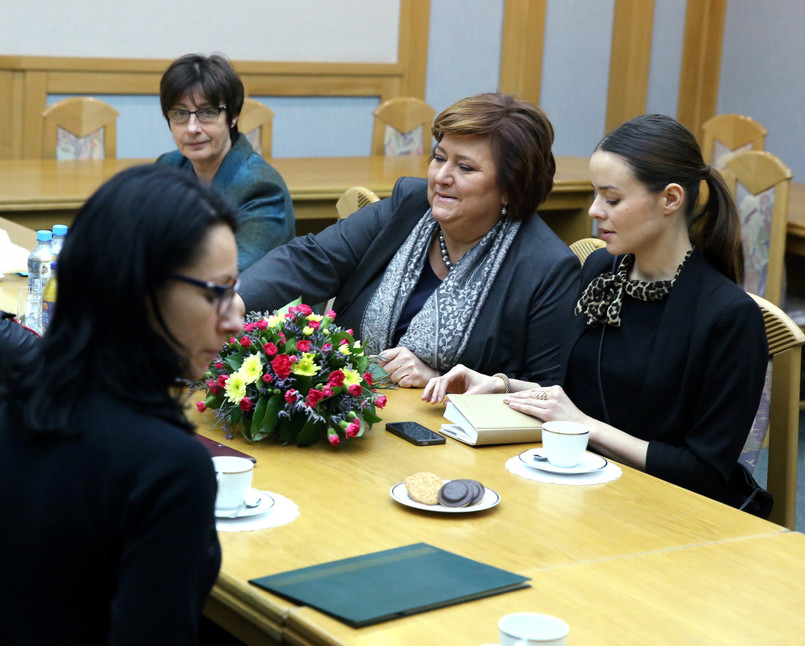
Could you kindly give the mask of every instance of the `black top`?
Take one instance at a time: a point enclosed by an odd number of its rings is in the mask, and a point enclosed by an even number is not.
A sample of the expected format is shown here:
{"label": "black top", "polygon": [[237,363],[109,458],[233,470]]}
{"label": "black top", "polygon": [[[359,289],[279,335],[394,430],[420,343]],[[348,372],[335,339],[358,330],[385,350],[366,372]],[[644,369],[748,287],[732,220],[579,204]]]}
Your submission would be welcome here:
{"label": "black top", "polygon": [[209,454],[190,434],[161,419],[103,393],[89,393],[71,419],[71,428],[80,431],[71,437],[33,436],[11,418],[5,405],[0,405],[0,515],[4,523],[0,538],[0,553],[4,554],[0,590],[0,643],[13,645],[64,644],[195,644],[202,607],[220,568],[220,552],[214,520],[215,477]]}
{"label": "black top", "polygon": [[442,281],[438,277],[433,270],[430,263],[426,258],[420,278],[402,310],[394,333],[393,342],[395,346],[399,344],[400,338],[405,334],[412,320],[420,311],[431,294],[438,288]]}
{"label": "black top", "polygon": [[[666,299],[657,307],[625,297],[621,331],[609,327],[605,333],[602,367],[604,392],[613,426],[649,442],[646,460],[647,473],[730,504],[743,502],[737,461],[747,438],[760,401],[769,356],[762,313],[756,303],[740,287],[718,272],[697,250],[693,250]],[[583,315],[571,316],[567,323],[561,382],[577,394],[574,402],[582,411],[595,411],[599,405],[596,371],[600,327],[589,328]],[[583,266],[579,294],[593,278],[611,269],[612,256],[602,249],[590,255]]]}

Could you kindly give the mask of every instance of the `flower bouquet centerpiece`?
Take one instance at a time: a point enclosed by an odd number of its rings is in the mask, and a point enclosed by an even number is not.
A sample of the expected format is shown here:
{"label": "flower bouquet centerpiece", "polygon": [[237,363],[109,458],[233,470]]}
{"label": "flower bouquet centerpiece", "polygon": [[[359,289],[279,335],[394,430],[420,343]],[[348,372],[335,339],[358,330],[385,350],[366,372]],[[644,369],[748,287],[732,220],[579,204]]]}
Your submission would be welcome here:
{"label": "flower bouquet centerpiece", "polygon": [[197,402],[199,410],[213,409],[229,433],[237,428],[247,440],[256,441],[273,436],[285,443],[295,442],[299,446],[310,445],[325,436],[331,445],[338,446],[344,440],[363,436],[372,424],[380,420],[375,411],[385,405],[387,399],[372,388],[373,378],[371,370],[382,370],[365,355],[361,342],[353,337],[352,330],[344,330],[334,324],[335,313],[331,311],[319,316],[299,299],[272,314],[252,312],[246,316],[242,335],[229,338],[197,387],[206,389],[207,397]]}

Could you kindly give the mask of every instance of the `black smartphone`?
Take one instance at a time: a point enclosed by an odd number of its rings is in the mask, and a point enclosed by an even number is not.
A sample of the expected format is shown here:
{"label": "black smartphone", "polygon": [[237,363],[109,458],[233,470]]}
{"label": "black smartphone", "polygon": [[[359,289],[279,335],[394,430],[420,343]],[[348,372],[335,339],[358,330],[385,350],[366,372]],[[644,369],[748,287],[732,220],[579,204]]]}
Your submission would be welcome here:
{"label": "black smartphone", "polygon": [[406,440],[411,443],[419,446],[441,444],[445,443],[445,437],[429,429],[418,423],[417,422],[395,422],[386,424],[386,430]]}

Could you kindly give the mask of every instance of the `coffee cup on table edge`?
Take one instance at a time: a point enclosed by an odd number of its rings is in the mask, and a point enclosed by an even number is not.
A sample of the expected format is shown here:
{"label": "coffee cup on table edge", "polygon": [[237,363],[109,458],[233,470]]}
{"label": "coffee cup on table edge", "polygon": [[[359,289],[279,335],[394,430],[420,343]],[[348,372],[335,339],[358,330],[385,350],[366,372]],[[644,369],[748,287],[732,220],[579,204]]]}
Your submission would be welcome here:
{"label": "coffee cup on table edge", "polygon": [[217,456],[212,458],[218,487],[215,504],[216,510],[233,510],[242,506],[247,491],[251,488],[254,464],[250,459],[231,456]]}
{"label": "coffee cup on table edge", "polygon": [[552,465],[566,468],[573,467],[579,464],[586,450],[589,438],[589,428],[585,425],[577,422],[559,421],[543,422],[542,429],[542,441],[545,456]]}
{"label": "coffee cup on table edge", "polygon": [[500,646],[565,646],[569,628],[568,624],[559,618],[549,615],[530,612],[521,612],[504,615],[498,622]]}

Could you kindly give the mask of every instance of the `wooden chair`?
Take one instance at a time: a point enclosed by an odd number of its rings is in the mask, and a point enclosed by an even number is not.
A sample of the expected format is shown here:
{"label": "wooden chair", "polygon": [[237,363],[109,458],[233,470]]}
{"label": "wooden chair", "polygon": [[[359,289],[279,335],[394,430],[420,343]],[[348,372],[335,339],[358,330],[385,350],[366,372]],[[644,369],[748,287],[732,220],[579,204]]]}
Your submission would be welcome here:
{"label": "wooden chair", "polygon": [[705,162],[719,170],[723,168],[728,160],[734,153],[746,150],[764,151],[766,130],[761,124],[750,117],[737,114],[726,114],[713,117],[704,123],[702,127],[704,133],[702,151]]}
{"label": "wooden chair", "polygon": [[262,103],[255,100],[246,98],[243,105],[238,121],[238,130],[248,139],[256,153],[270,159],[272,151],[272,131],[274,112]]}
{"label": "wooden chair", "polygon": [[805,333],[778,307],[764,298],[750,294],[758,304],[763,314],[769,348],[769,355],[772,366],[771,377],[771,390],[768,420],[768,477],[767,488],[774,497],[774,506],[769,520],[794,530],[796,521],[797,465],[800,371],[801,367],[801,347],[805,342]]}
{"label": "wooden chair", "polygon": [[745,261],[744,286],[747,291],[762,296],[779,307],[783,301],[784,263],[789,192],[789,187],[793,174],[787,166],[771,153],[760,151],[745,151],[736,154],[727,161],[723,173],[728,186],[738,206]]}
{"label": "wooden chair", "polygon": [[602,240],[597,238],[583,238],[570,244],[570,248],[577,256],[583,265],[587,257],[595,250],[605,247],[606,243]]}
{"label": "wooden chair", "polygon": [[336,208],[338,213],[338,219],[343,219],[367,205],[376,202],[380,199],[374,192],[367,188],[360,186],[355,186],[346,190],[338,200],[336,204]]}
{"label": "wooden chair", "polygon": [[42,158],[63,160],[72,159],[99,159],[116,157],[116,121],[119,113],[115,108],[100,100],[87,97],[71,97],[57,102],[45,109],[42,114],[43,119]]}
{"label": "wooden chair", "polygon": [[371,154],[392,156],[410,154],[424,154],[430,150],[430,128],[436,111],[423,101],[413,97],[402,97],[386,101],[373,111],[374,121]]}

